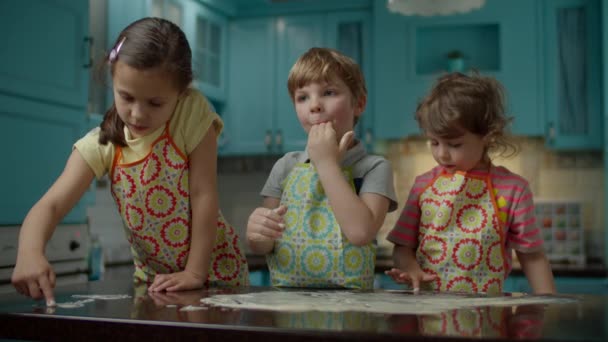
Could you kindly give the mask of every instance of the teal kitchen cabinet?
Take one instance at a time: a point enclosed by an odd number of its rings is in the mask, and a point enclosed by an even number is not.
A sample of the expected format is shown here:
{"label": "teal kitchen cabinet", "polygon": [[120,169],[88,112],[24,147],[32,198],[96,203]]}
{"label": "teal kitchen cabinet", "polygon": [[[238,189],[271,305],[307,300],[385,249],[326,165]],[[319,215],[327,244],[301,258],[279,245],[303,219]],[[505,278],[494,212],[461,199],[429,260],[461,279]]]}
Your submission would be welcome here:
{"label": "teal kitchen cabinet", "polygon": [[[312,47],[330,47],[340,49],[358,61],[363,61],[363,69],[370,61],[365,61],[365,46],[369,42],[367,18],[364,12],[351,11],[338,12],[232,19],[229,24],[229,53],[228,92],[223,114],[226,126],[220,153],[224,155],[249,154],[281,154],[288,151],[303,150],[306,145],[307,137],[297,118],[295,110],[287,89],[287,80],[290,69],[300,55]],[[361,129],[360,135],[367,131]]]}
{"label": "teal kitchen cabinet", "polygon": [[275,53],[276,39],[275,20],[271,18],[256,18],[231,21],[228,26],[229,46],[228,64],[230,65],[228,76],[228,100],[225,105],[223,112],[225,127],[219,152],[224,155],[229,154],[253,154],[271,151],[274,127],[275,97],[288,96],[286,90],[281,91],[275,90]]}
{"label": "teal kitchen cabinet", "polygon": [[544,0],[543,5],[544,23],[543,27],[545,91],[546,111],[546,140],[548,147],[560,150],[602,149],[603,145],[601,82],[601,74],[598,69],[601,64],[601,39],[600,0]]}
{"label": "teal kitchen cabinet", "polygon": [[[72,150],[72,144],[85,133],[87,122],[87,103],[89,74],[91,63],[88,12],[88,1],[54,0],[26,1],[0,1],[0,29],[4,34],[3,48],[0,53],[0,144],[4,147],[0,180],[3,195],[0,201],[0,225],[17,225],[21,223],[29,210],[61,173]],[[63,223],[81,223],[86,221],[85,198],[64,219]]]}
{"label": "teal kitchen cabinet", "polygon": [[428,91],[437,77],[446,72],[448,67],[447,54],[452,51],[460,51],[464,56],[464,71],[468,72],[472,68],[479,70],[482,74],[495,77],[505,86],[507,99],[507,114],[514,117],[512,131],[519,135],[539,136],[545,133],[542,116],[541,86],[538,75],[540,66],[538,17],[541,3],[537,1],[517,0],[513,1],[487,1],[482,8],[465,14],[425,17],[404,15],[389,12],[386,8],[386,3],[381,1],[374,2],[373,30],[375,47],[373,56],[374,64],[374,86],[382,91],[375,92],[374,127],[378,138],[401,138],[405,136],[419,134],[418,126],[413,116],[418,102]]}

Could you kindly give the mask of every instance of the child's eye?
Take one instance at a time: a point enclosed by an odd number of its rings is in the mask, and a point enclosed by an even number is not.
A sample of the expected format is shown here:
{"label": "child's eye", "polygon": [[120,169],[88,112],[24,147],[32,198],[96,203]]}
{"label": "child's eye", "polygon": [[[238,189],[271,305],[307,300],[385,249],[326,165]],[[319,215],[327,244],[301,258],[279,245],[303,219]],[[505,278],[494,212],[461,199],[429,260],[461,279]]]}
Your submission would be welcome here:
{"label": "child's eye", "polygon": [[305,101],[307,99],[307,95],[299,95],[297,96],[296,97],[296,101],[299,102]]}
{"label": "child's eye", "polygon": [[462,143],[451,143],[449,144],[448,145],[448,146],[454,148],[458,148],[462,146]]}
{"label": "child's eye", "polygon": [[324,95],[327,96],[331,96],[335,95],[336,92],[332,89],[327,89],[329,90],[325,90]]}
{"label": "child's eye", "polygon": [[432,140],[430,140],[429,143],[431,146],[437,146],[439,145],[438,141]]}
{"label": "child's eye", "polygon": [[129,102],[133,101],[133,98],[131,96],[123,94],[120,95],[123,100]]}
{"label": "child's eye", "polygon": [[150,106],[155,107],[162,107],[163,105],[162,103],[154,102],[150,102]]}

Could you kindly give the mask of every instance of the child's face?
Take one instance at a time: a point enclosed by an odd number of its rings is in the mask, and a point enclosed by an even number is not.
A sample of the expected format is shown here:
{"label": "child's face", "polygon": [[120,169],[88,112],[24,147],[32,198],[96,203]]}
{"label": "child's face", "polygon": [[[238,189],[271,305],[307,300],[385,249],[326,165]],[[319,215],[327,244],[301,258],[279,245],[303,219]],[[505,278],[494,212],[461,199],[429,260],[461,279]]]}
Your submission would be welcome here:
{"label": "child's face", "polygon": [[363,100],[355,104],[352,94],[348,87],[340,80],[336,80],[330,83],[324,83],[312,82],[307,85],[297,89],[294,94],[294,103],[298,118],[304,130],[308,133],[313,125],[327,122],[331,122],[336,133],[338,141],[347,132],[352,130],[354,126],[354,119],[361,115],[365,104]]}
{"label": "child's face", "polygon": [[179,91],[173,84],[164,70],[157,68],[142,70],[135,69],[122,62],[118,61],[114,69],[113,82],[113,89],[116,108],[120,118],[131,133],[132,138],[142,137],[165,125],[170,118],[176,106],[179,96]]}
{"label": "child's face", "polygon": [[467,131],[462,136],[448,139],[439,137],[427,132],[426,136],[428,137],[433,157],[437,163],[445,168],[448,172],[453,173],[457,171],[467,171],[484,166],[486,162],[485,156],[486,150],[486,142],[483,137]]}

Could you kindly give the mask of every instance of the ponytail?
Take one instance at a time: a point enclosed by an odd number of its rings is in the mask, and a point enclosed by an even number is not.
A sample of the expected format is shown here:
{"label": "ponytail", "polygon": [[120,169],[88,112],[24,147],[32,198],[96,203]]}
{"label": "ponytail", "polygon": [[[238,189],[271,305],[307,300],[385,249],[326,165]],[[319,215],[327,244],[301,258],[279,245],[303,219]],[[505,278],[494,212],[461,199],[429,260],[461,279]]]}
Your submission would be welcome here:
{"label": "ponytail", "polygon": [[127,146],[126,141],[124,134],[124,124],[118,115],[114,102],[105,114],[102,122],[100,126],[101,131],[99,139],[99,143],[106,146],[108,142],[123,147]]}

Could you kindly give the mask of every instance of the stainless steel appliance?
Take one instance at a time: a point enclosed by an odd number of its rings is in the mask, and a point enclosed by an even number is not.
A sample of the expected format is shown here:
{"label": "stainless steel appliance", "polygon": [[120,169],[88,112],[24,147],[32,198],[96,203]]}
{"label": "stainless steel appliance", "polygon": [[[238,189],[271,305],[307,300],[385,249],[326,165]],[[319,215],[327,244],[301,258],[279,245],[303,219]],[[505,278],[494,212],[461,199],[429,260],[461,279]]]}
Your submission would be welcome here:
{"label": "stainless steel appliance", "polygon": [[[89,249],[89,231],[86,224],[79,224],[77,225],[61,225],[57,227],[52,237],[47,245],[45,254],[52,266],[57,276],[57,285],[75,284],[88,282],[87,271],[88,273],[87,257]],[[4,226],[0,228],[0,293],[10,293],[15,291],[10,282],[11,277],[16,259],[18,246],[19,226]]]}

